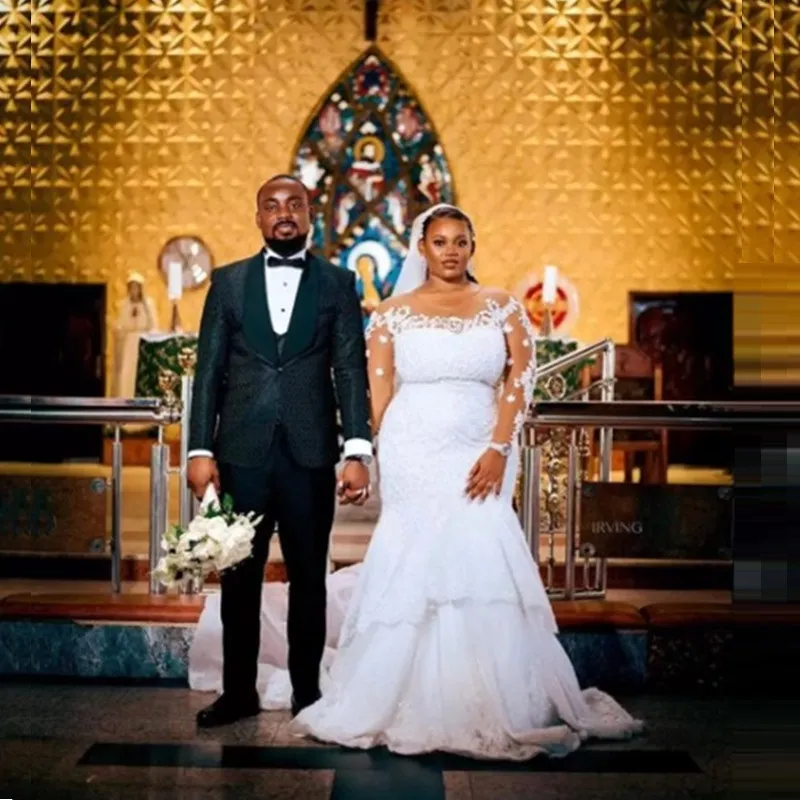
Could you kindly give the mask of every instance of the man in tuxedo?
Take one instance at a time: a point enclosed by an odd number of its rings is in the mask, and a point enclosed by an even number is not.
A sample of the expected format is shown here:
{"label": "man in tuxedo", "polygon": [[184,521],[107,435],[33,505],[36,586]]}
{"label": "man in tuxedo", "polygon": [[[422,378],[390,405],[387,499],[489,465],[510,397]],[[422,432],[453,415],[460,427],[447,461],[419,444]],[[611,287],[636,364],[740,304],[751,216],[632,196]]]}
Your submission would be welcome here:
{"label": "man in tuxedo", "polygon": [[281,174],[266,182],[258,192],[256,221],[267,246],[253,257],[214,270],[201,321],[190,423],[188,482],[199,498],[210,484],[233,497],[235,510],[265,515],[255,535],[252,557],[222,576],[223,694],[197,716],[202,728],[227,724],[260,711],[256,687],[262,584],[271,535],[276,523],[289,581],[288,664],[293,690],[293,714],[319,699],[319,673],[326,635],[326,582],[328,547],[337,491],[335,468],[339,458],[337,405],[345,435],[345,464],[338,479],[339,502],[363,504],[369,493],[368,465],[372,452],[367,393],[366,359],[361,312],[353,274],[317,258],[306,250],[311,220],[310,201],[303,183]]}

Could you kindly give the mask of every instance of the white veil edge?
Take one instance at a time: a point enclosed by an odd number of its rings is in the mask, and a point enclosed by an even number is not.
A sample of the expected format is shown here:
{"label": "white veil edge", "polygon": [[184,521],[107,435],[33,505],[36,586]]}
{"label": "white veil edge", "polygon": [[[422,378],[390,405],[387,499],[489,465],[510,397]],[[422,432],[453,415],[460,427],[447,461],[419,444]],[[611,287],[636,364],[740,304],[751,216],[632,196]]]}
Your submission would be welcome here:
{"label": "white veil edge", "polygon": [[[404,260],[400,273],[391,293],[391,297],[406,294],[416,289],[424,283],[427,277],[427,267],[426,262],[419,250],[419,246],[425,221],[435,212],[440,209],[447,208],[457,210],[469,219],[468,215],[460,208],[446,203],[441,203],[430,207],[415,218],[412,225],[407,255]],[[472,260],[468,266],[468,273],[474,276]]]}

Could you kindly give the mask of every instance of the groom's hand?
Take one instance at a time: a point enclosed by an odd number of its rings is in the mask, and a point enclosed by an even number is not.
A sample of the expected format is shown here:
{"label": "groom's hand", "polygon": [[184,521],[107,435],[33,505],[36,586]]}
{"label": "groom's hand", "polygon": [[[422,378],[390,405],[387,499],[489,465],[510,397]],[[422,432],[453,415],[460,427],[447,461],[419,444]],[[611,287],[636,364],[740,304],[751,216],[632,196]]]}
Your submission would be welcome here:
{"label": "groom's hand", "polygon": [[220,490],[220,485],[219,474],[216,462],[213,458],[202,456],[196,456],[189,460],[187,466],[187,482],[197,498],[201,501],[210,483],[213,484],[218,494]]}
{"label": "groom's hand", "polygon": [[338,492],[339,500],[342,505],[352,504],[363,505],[369,497],[369,470],[363,463],[357,460],[347,460],[341,472],[338,484]]}

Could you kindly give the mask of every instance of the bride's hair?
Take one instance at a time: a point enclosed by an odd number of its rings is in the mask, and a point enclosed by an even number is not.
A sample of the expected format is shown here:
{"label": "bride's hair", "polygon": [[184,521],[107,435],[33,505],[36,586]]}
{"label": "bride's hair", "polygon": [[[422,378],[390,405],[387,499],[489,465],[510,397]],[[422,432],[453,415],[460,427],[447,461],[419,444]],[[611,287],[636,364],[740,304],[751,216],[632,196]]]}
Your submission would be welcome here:
{"label": "bride's hair", "polygon": [[[439,208],[430,213],[423,223],[422,230],[422,239],[426,238],[431,223],[436,220],[447,219],[459,221],[466,223],[471,237],[474,249],[476,237],[474,228],[470,217],[458,208],[447,206],[448,207]],[[467,272],[467,279],[471,282],[478,284],[477,279],[469,272]]]}

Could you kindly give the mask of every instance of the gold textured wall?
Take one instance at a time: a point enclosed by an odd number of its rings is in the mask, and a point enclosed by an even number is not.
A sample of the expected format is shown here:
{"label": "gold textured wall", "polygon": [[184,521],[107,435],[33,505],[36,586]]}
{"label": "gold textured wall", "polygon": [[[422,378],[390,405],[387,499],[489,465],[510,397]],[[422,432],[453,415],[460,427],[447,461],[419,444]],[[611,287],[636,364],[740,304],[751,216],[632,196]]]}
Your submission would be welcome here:
{"label": "gold textured wall", "polygon": [[[453,169],[460,201],[476,220],[480,238],[478,268],[482,281],[513,287],[530,269],[556,262],[581,292],[581,315],[574,333],[583,340],[627,338],[627,291],[730,288],[738,265],[800,265],[800,111],[798,85],[800,6],[791,0],[381,0],[378,44],[409,80],[435,122]],[[313,106],[340,72],[363,51],[363,8],[360,0],[124,0],[0,1],[3,185],[0,280],[108,281],[111,319],[116,315],[129,269],[144,271],[165,325],[169,315],[155,257],[169,236],[197,232],[209,245],[218,264],[248,254],[260,245],[252,222],[254,189],[268,174],[288,169],[291,151]],[[198,323],[203,291],[182,300],[181,315],[190,328]]]}

